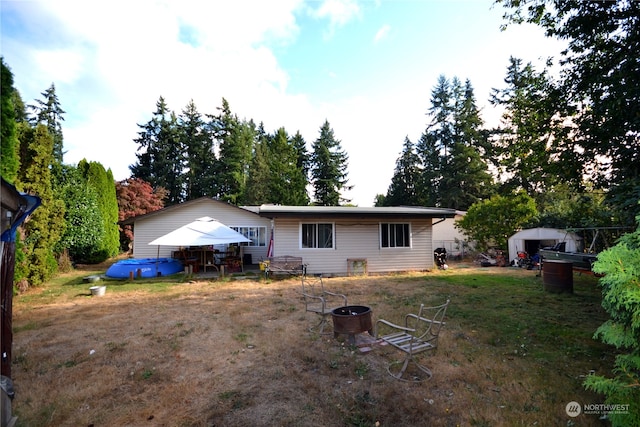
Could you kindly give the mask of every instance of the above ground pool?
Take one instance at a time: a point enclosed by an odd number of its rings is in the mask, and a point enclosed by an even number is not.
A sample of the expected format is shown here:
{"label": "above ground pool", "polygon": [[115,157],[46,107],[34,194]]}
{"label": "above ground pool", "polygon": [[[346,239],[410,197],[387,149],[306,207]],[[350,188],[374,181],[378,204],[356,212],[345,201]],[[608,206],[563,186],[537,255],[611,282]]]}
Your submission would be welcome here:
{"label": "above ground pool", "polygon": [[132,271],[134,278],[142,277],[149,278],[171,275],[183,271],[182,263],[178,260],[171,258],[143,258],[139,259],[128,259],[118,261],[108,268],[105,275],[112,278],[129,278]]}

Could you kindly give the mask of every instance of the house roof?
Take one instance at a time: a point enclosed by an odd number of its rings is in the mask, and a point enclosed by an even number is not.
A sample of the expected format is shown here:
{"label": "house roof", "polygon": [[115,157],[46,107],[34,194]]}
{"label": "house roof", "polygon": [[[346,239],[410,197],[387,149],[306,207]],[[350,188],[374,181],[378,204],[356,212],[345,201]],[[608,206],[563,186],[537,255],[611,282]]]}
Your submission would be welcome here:
{"label": "house roof", "polygon": [[137,220],[149,218],[158,215],[162,215],[190,204],[198,203],[205,201],[216,204],[220,204],[268,218],[294,217],[309,218],[339,218],[362,219],[366,218],[389,219],[447,218],[454,218],[457,211],[452,209],[412,206],[382,207],[321,206],[292,206],[267,204],[259,206],[238,206],[209,197],[201,197],[145,214],[133,217],[120,221],[121,226],[132,224]]}
{"label": "house roof", "polygon": [[359,207],[337,206],[294,206],[272,205],[261,205],[259,209],[259,215],[265,217],[272,218],[293,217],[316,218],[347,218],[356,219],[360,218],[405,219],[432,218],[451,218],[455,217],[456,211],[452,209],[402,206],[398,207]]}
{"label": "house roof", "polygon": [[119,222],[122,225],[127,225],[134,224],[135,221],[142,219],[144,219],[158,215],[161,215],[171,211],[179,209],[187,205],[198,203],[205,201],[216,204],[220,204],[231,207],[235,209],[241,209],[246,211],[250,213],[257,214],[256,210],[247,209],[222,201],[209,197],[204,197],[194,199],[178,204],[169,206],[146,214],[140,215],[123,220]]}

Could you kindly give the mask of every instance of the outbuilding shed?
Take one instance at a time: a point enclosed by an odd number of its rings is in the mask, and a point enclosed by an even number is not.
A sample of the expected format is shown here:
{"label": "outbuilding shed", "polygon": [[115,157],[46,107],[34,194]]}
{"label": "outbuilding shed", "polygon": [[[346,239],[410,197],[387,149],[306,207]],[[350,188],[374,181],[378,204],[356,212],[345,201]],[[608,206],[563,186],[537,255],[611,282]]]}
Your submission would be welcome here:
{"label": "outbuilding shed", "polygon": [[525,251],[531,256],[538,252],[539,249],[545,247],[551,247],[558,243],[566,242],[565,252],[576,252],[581,246],[581,238],[575,233],[560,229],[550,228],[544,228],[535,228],[522,230],[517,232],[508,239],[509,260],[517,259],[517,253],[520,251]]}

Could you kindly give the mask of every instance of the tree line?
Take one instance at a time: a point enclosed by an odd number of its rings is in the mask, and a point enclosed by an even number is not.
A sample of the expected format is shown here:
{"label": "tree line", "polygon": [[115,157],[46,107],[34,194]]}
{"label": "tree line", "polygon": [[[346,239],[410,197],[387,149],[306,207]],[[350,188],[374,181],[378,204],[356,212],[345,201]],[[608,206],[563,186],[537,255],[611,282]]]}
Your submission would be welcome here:
{"label": "tree line", "polygon": [[25,284],[37,285],[47,281],[58,271],[59,266],[67,265],[73,260],[80,263],[100,262],[119,253],[118,208],[113,174],[99,163],[83,160],[74,166],[63,164],[63,139],[62,124],[65,112],[62,108],[53,85],[42,93],[42,98],[27,106],[13,85],[13,75],[2,57],[1,68],[2,85],[0,92],[2,103],[2,129],[0,171],[3,178],[22,192],[39,196],[42,200],[42,204],[21,227],[16,246],[15,281]]}
{"label": "tree line", "polygon": [[300,132],[291,135],[282,127],[271,133],[265,131],[263,123],[257,124],[252,120],[240,119],[232,112],[227,100],[223,98],[216,114],[201,114],[192,99],[179,115],[169,109],[163,97],[159,97],[151,119],[146,123],[138,125],[140,129],[135,141],[138,146],[136,163],[130,166],[131,177],[149,182],[153,188],[164,188],[166,192],[166,204],[170,205],[205,196],[227,201],[239,205],[258,205],[268,203],[288,205],[314,205],[333,206],[349,202],[344,196],[344,191],[350,189],[347,178],[348,158],[327,119],[320,128],[318,138],[312,143],[310,153]]}

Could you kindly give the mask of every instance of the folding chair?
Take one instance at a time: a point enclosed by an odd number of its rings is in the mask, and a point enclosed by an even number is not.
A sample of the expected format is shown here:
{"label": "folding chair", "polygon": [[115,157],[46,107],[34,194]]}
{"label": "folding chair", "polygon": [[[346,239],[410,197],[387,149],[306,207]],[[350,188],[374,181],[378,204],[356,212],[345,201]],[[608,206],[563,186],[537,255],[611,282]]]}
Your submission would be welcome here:
{"label": "folding chair", "polygon": [[[394,373],[391,368],[399,363],[397,362],[390,364],[387,369],[390,375],[397,379],[407,381],[421,381],[426,378],[415,377],[408,379],[403,377],[411,361],[414,365],[429,378],[433,375],[431,371],[416,360],[415,356],[424,352],[436,349],[441,328],[445,324],[443,320],[450,300],[447,300],[444,304],[433,307],[426,307],[422,303],[417,314],[406,314],[404,327],[380,318],[376,323],[376,338],[381,339],[403,352],[405,356],[400,370]],[[386,330],[392,330],[392,332],[386,335],[379,336],[381,327]]]}
{"label": "folding chair", "polygon": [[347,305],[347,298],[345,295],[332,292],[324,289],[324,285],[322,279],[322,275],[308,275],[304,274],[302,277],[302,294],[305,306],[305,311],[318,314],[321,318],[319,323],[308,330],[324,335],[324,328],[327,323],[327,318],[331,313],[333,309]]}

